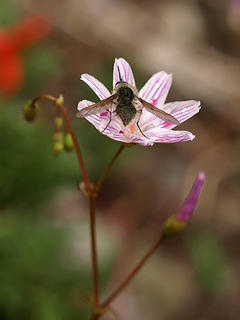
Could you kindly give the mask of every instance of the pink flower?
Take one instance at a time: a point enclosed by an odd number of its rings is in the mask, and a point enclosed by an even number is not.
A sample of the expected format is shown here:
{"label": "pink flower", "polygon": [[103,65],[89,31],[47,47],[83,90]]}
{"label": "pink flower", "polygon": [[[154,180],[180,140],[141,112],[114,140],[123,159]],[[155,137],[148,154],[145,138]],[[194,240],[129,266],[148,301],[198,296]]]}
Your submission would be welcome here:
{"label": "pink flower", "polygon": [[[171,130],[177,125],[163,120],[148,111],[143,107],[138,124],[135,120],[125,127],[118,115],[114,112],[110,114],[107,110],[99,114],[87,116],[86,119],[95,126],[95,128],[112,139],[126,143],[130,143],[139,144],[143,146],[151,146],[155,143],[172,143],[193,140],[195,136],[191,133],[187,131],[183,131]],[[168,113],[177,119],[181,123],[195,115],[200,109],[200,102],[192,100],[168,103],[164,104],[172,82],[172,75],[162,71],[155,74],[150,78],[139,92],[138,96],[158,108]],[[116,58],[113,71],[113,88],[121,79],[133,87],[136,87],[132,70],[129,64],[122,58]],[[87,74],[82,74],[81,79],[88,84],[101,100],[105,99],[111,95],[108,89],[100,82],[92,76]],[[80,110],[95,103],[87,100],[83,100],[79,102],[77,109]]]}

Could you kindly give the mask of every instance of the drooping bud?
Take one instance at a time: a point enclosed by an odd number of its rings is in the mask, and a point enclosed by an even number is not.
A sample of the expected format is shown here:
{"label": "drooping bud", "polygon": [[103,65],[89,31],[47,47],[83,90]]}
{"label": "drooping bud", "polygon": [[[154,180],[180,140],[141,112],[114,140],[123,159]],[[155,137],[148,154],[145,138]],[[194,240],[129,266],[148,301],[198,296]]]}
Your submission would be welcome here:
{"label": "drooping bud", "polygon": [[64,138],[64,147],[65,151],[70,152],[74,149],[74,145],[72,137],[73,136],[69,133],[67,133]]}
{"label": "drooping bud", "polygon": [[54,144],[53,148],[55,156],[56,155],[58,155],[63,151],[64,147],[64,140],[62,132],[55,132],[54,134],[53,141],[54,139]]}
{"label": "drooping bud", "polygon": [[59,155],[63,150],[64,149],[64,145],[60,142],[55,142],[53,147],[54,153],[55,155]]}
{"label": "drooping bud", "polygon": [[63,105],[64,101],[64,97],[63,94],[59,94],[58,98],[56,100],[56,105],[60,106]]}
{"label": "drooping bud", "polygon": [[55,119],[55,129],[58,131],[62,129],[63,125],[63,118],[61,116],[57,116]]}
{"label": "drooping bud", "polygon": [[63,134],[60,130],[60,132],[55,132],[53,138],[54,142],[61,142],[63,145],[64,139]]}
{"label": "drooping bud", "polygon": [[205,174],[202,172],[200,172],[197,177],[189,194],[185,201],[183,206],[178,213],[169,217],[164,223],[162,231],[163,237],[168,237],[173,236],[183,231],[187,226],[193,214],[195,208],[202,188],[205,181]]}
{"label": "drooping bud", "polygon": [[39,107],[37,103],[33,103],[31,100],[29,101],[25,104],[23,109],[24,115],[25,120],[29,122],[33,122],[36,118],[38,111]]}

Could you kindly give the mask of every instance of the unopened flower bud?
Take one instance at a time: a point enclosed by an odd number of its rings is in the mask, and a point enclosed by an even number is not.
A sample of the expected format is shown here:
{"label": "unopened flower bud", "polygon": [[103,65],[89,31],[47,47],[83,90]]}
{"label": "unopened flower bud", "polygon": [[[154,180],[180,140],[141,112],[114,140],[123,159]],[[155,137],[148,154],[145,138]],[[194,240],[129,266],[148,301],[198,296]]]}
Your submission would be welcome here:
{"label": "unopened flower bud", "polygon": [[55,119],[55,129],[57,130],[61,130],[63,126],[63,118],[59,116],[58,115]]}
{"label": "unopened flower bud", "polygon": [[74,145],[72,137],[73,136],[69,133],[67,133],[64,138],[64,149],[69,152],[70,152],[74,149]]}
{"label": "unopened flower bud", "polygon": [[205,181],[205,174],[202,172],[200,172],[197,177],[189,194],[185,201],[183,206],[180,211],[176,214],[169,217],[164,223],[162,231],[163,237],[167,237],[175,235],[179,233],[185,229],[189,222],[193,214],[195,208],[202,188]]}
{"label": "unopened flower bud", "polygon": [[53,148],[55,156],[56,155],[58,155],[63,151],[64,147],[63,143],[59,142],[55,142]]}
{"label": "unopened flower bud", "polygon": [[63,144],[64,140],[63,133],[61,132],[55,132],[53,138],[54,142],[58,142]]}
{"label": "unopened flower bud", "polygon": [[61,153],[63,151],[64,147],[64,142],[63,133],[61,132],[55,132],[53,138],[54,142],[53,151],[54,149],[54,154],[57,155]]}
{"label": "unopened flower bud", "polygon": [[56,100],[56,104],[59,106],[63,105],[64,101],[64,97],[63,94],[60,94]]}
{"label": "unopened flower bud", "polygon": [[28,101],[24,106],[23,110],[24,114],[24,116],[25,120],[29,122],[33,122],[36,118],[39,107],[38,104],[34,103],[33,105],[32,101]]}

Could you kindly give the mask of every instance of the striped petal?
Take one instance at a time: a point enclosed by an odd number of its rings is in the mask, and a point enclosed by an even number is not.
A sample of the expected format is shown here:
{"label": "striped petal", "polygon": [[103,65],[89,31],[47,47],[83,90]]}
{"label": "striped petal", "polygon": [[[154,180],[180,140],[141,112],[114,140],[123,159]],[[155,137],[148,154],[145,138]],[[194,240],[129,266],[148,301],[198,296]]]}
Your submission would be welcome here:
{"label": "striped petal", "polygon": [[172,75],[167,73],[163,71],[162,71],[155,74],[150,78],[139,92],[139,97],[151,103],[156,106],[161,106],[165,101],[168,93],[171,86],[172,80]]}
{"label": "striped petal", "polygon": [[[184,101],[168,103],[163,105],[158,109],[160,109],[172,115],[173,116],[181,123],[185,121],[193,116],[200,111],[200,101],[190,100],[187,101]],[[144,110],[141,116],[140,123],[139,121],[140,126],[144,131],[155,127],[170,129],[174,128],[176,125],[165,121],[157,117],[150,113],[146,110]]]}
{"label": "striped petal", "polygon": [[[109,112],[105,111],[107,112],[103,112],[100,114],[92,115],[85,118],[90,122],[90,123],[94,125],[95,128],[103,134],[107,136],[112,139],[123,142],[127,143],[131,143],[131,137],[128,137],[124,135],[124,127],[119,119],[113,116],[112,117],[111,122],[110,120],[110,116]],[[93,104],[95,103],[87,100],[83,100],[78,103],[77,109],[80,110]]]}
{"label": "striped petal", "polygon": [[[100,132],[104,130],[104,129],[108,124],[110,119],[110,115],[109,112],[102,112],[104,113],[93,115],[87,116],[86,119],[95,126],[96,129],[100,131]],[[87,100],[83,100],[81,101],[80,101],[77,107],[78,110],[80,110],[93,104],[95,103]]]}
{"label": "striped petal", "polygon": [[90,86],[91,88],[99,98],[101,100],[105,99],[111,95],[108,89],[99,81],[94,77],[88,74],[82,74],[81,76],[81,80],[82,80]]}
{"label": "striped petal", "polygon": [[125,81],[126,82],[134,87],[135,87],[135,82],[132,70],[130,66],[126,60],[122,58],[116,58],[114,63],[113,76],[113,87],[115,86],[117,82],[121,81]]}
{"label": "striped petal", "polygon": [[191,133],[187,131],[177,131],[159,128],[157,127],[147,130],[145,130],[144,133],[147,137],[155,143],[171,143],[182,142],[192,140],[196,137]]}
{"label": "striped petal", "polygon": [[153,146],[155,142],[152,140],[143,136],[144,135],[139,135],[129,134],[129,136],[128,136],[131,141],[131,143],[140,144],[138,145],[147,146]]}

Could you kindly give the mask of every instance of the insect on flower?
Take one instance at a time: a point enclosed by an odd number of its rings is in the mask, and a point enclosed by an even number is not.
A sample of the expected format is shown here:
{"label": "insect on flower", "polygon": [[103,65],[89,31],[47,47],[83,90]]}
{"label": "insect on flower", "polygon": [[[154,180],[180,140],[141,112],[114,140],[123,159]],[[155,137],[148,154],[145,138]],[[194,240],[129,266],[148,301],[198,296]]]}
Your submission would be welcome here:
{"label": "insect on flower", "polygon": [[164,103],[171,84],[171,76],[162,71],[154,75],[138,93],[130,66],[123,58],[115,59],[113,81],[113,91],[111,95],[105,86],[93,77],[87,74],[83,74],[80,78],[84,81],[94,90],[101,100],[97,104],[84,100],[79,103],[77,117],[81,118],[85,117],[102,133],[108,136],[112,139],[128,143],[136,143],[146,146],[150,146],[157,142],[163,142],[167,143],[191,140],[195,137],[191,133],[184,131],[174,131],[169,129],[171,129],[199,111],[200,102],[194,101],[177,102],[170,104],[162,104]]}

